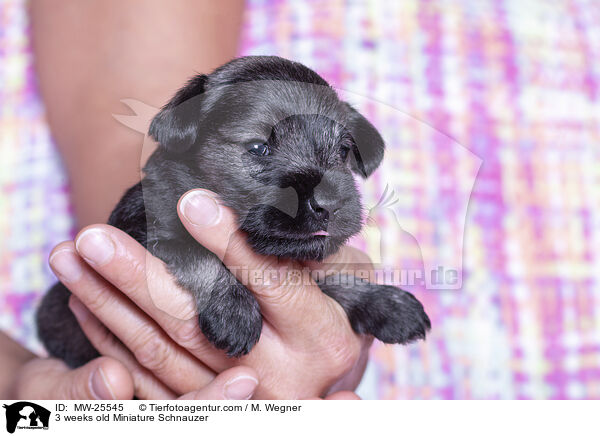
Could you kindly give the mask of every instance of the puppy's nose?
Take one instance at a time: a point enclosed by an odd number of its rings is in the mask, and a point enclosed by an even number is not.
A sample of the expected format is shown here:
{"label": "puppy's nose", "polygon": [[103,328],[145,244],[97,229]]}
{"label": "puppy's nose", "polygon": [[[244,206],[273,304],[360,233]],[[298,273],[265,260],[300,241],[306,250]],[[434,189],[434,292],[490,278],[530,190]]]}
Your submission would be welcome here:
{"label": "puppy's nose", "polygon": [[318,220],[326,224],[329,220],[330,216],[336,213],[341,207],[341,202],[337,199],[330,197],[313,195],[308,201],[308,209],[311,214]]}

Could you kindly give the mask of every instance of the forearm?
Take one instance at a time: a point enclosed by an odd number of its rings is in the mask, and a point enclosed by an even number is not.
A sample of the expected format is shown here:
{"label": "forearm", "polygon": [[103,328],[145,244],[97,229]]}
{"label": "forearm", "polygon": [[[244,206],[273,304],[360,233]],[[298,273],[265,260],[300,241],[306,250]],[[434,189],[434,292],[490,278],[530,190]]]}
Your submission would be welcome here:
{"label": "forearm", "polygon": [[21,367],[28,361],[36,356],[30,352],[1,332],[0,333],[0,368],[3,368],[0,372],[0,398],[5,399],[15,398],[12,390],[15,377]]}
{"label": "forearm", "polygon": [[113,0],[93,1],[65,0],[58,4],[51,0],[35,0],[31,5],[33,40],[37,72],[51,130],[63,157],[71,184],[73,202],[79,226],[106,221],[110,212],[126,189],[138,181],[142,140],[141,136],[113,119],[112,114],[126,111],[120,100],[130,97],[159,108],[187,78],[198,72],[208,72],[236,55],[244,0],[213,1],[182,0],[166,2],[159,0],[129,1]]}

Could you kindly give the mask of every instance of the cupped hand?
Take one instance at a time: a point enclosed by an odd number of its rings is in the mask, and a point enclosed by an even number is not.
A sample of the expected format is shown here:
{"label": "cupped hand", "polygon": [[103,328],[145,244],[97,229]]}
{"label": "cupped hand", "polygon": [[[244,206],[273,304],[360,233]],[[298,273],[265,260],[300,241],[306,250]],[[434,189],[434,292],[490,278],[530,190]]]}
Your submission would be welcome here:
{"label": "cupped hand", "polygon": [[[73,293],[69,301],[69,306],[89,339],[102,356],[73,371],[58,359],[34,359],[23,367],[16,390],[22,398],[103,399],[131,399],[134,393],[138,399],[250,399],[258,385],[258,376],[252,368],[241,366],[233,366],[217,374],[157,331],[153,321],[134,308],[133,304],[103,279],[79,257],[72,242],[64,242],[55,247],[50,257],[50,263],[58,277]],[[77,294],[91,296],[90,290],[107,293],[106,300],[97,300],[91,304],[117,332],[118,337],[106,328],[100,321],[78,298]],[[55,380],[47,391],[33,380]]]}
{"label": "cupped hand", "polygon": [[[134,382],[130,373],[124,364],[114,358],[106,357],[100,357],[76,369],[71,369],[58,359],[48,358],[35,358],[26,363],[16,375],[10,398],[14,399],[63,400],[124,400],[131,399],[134,394]],[[192,400],[244,399],[251,397],[257,385],[256,374],[251,368],[235,367],[223,372],[199,390],[189,392],[178,399]]]}
{"label": "cupped hand", "polygon": [[[56,247],[51,257],[51,265],[61,280],[79,300],[72,298],[71,307],[86,334],[101,354],[112,357],[123,363],[132,376],[136,394],[139,398],[170,397],[201,389],[217,375],[236,365],[254,369],[260,382],[252,398],[298,398],[321,397],[328,393],[355,389],[363,374],[372,339],[354,334],[342,308],[319,290],[306,266],[317,267],[316,263],[305,264],[258,255],[247,245],[245,235],[239,231],[232,211],[218,203],[218,199],[208,191],[194,190],[184,195],[179,205],[180,219],[188,231],[198,242],[218,256],[241,281],[243,274],[268,271],[284,271],[288,279],[273,281],[249,281],[247,285],[259,302],[264,320],[261,338],[250,354],[238,359],[229,358],[206,340],[199,328],[192,295],[178,286],[161,261],[151,255],[127,234],[111,226],[99,225],[86,228],[77,236],[75,244],[69,241]],[[328,269],[344,270],[348,265],[358,263],[365,267],[365,256],[351,248],[344,248],[328,262]],[[332,396],[354,398],[353,394],[345,392]],[[207,210],[215,213],[210,217]]]}

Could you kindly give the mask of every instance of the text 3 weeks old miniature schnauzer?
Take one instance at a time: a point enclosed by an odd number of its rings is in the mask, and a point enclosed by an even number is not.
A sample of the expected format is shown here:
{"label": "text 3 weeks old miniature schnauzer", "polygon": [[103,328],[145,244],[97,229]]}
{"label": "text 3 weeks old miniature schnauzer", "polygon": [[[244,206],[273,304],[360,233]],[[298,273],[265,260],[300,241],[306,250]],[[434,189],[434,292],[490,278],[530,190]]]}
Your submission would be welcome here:
{"label": "text 3 weeks old miniature schnauzer", "polygon": [[[232,60],[209,75],[199,75],[190,80],[153,119],[148,133],[160,144],[144,168],[145,178],[126,192],[107,222],[125,231],[165,263],[180,285],[195,295],[201,330],[212,343],[232,356],[246,355],[260,338],[262,323],[260,308],[252,293],[236,279],[215,255],[201,246],[186,232],[177,215],[177,200],[190,189],[205,188],[218,194],[222,202],[236,212],[241,230],[247,234],[248,243],[260,254],[300,260],[320,260],[334,253],[352,236],[359,232],[362,222],[360,197],[353,178],[353,172],[366,178],[379,166],[384,153],[384,142],[376,130],[366,119],[338,97],[324,79],[303,65],[276,57],[246,57]],[[410,294],[395,287],[375,284],[360,280],[346,281],[330,275],[319,283],[321,290],[344,308],[355,332],[374,336],[386,343],[406,343],[424,337],[431,324],[421,304]],[[69,290],[58,282],[44,298],[37,314],[39,335],[51,355],[63,359],[72,367],[80,366],[98,356],[68,308]]]}

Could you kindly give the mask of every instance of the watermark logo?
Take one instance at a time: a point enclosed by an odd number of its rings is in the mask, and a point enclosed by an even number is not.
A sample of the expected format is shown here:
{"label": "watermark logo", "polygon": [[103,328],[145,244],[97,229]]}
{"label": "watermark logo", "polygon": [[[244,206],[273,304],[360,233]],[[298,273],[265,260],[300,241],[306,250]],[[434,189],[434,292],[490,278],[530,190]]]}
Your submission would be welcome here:
{"label": "watermark logo", "polygon": [[40,429],[47,430],[49,426],[49,421],[51,412],[47,409],[35,403],[25,401],[21,401],[8,405],[4,404],[6,419],[6,429],[8,433],[14,433],[16,429],[23,430],[35,430]]}
{"label": "watermark logo", "polygon": [[[388,127],[394,125],[393,129],[381,132],[390,149],[400,149],[407,131],[414,138],[419,138],[419,151],[413,155],[419,159],[418,167],[423,169],[423,179],[408,181],[402,176],[402,165],[392,160],[387,170],[381,172],[378,181],[357,181],[370,195],[372,203],[366,205],[364,225],[361,236],[365,242],[362,249],[369,256],[372,267],[365,269],[371,277],[374,271],[376,281],[404,287],[433,290],[458,290],[462,288],[463,278],[464,236],[470,197],[482,162],[480,158],[456,141],[425,122],[383,103],[346,91],[336,90],[344,100],[352,102],[354,106],[364,108],[386,120]],[[156,147],[156,143],[147,133],[152,118],[158,113],[159,109],[136,100],[128,99],[121,101],[132,111],[134,115],[112,115],[116,120],[130,128],[145,135],[141,152],[141,169]],[[278,197],[285,197],[287,209],[283,210],[280,203],[271,205],[294,217],[298,204],[296,192],[290,187],[284,196],[283,189],[279,187]],[[355,275],[363,276],[365,272],[360,265],[356,265]],[[460,162],[460,168],[452,168],[452,162]],[[282,281],[298,280],[298,277],[287,277]],[[419,186],[418,194],[414,193],[414,186]],[[298,108],[298,113],[302,114],[302,108]],[[309,95],[312,88],[306,90]]]}

